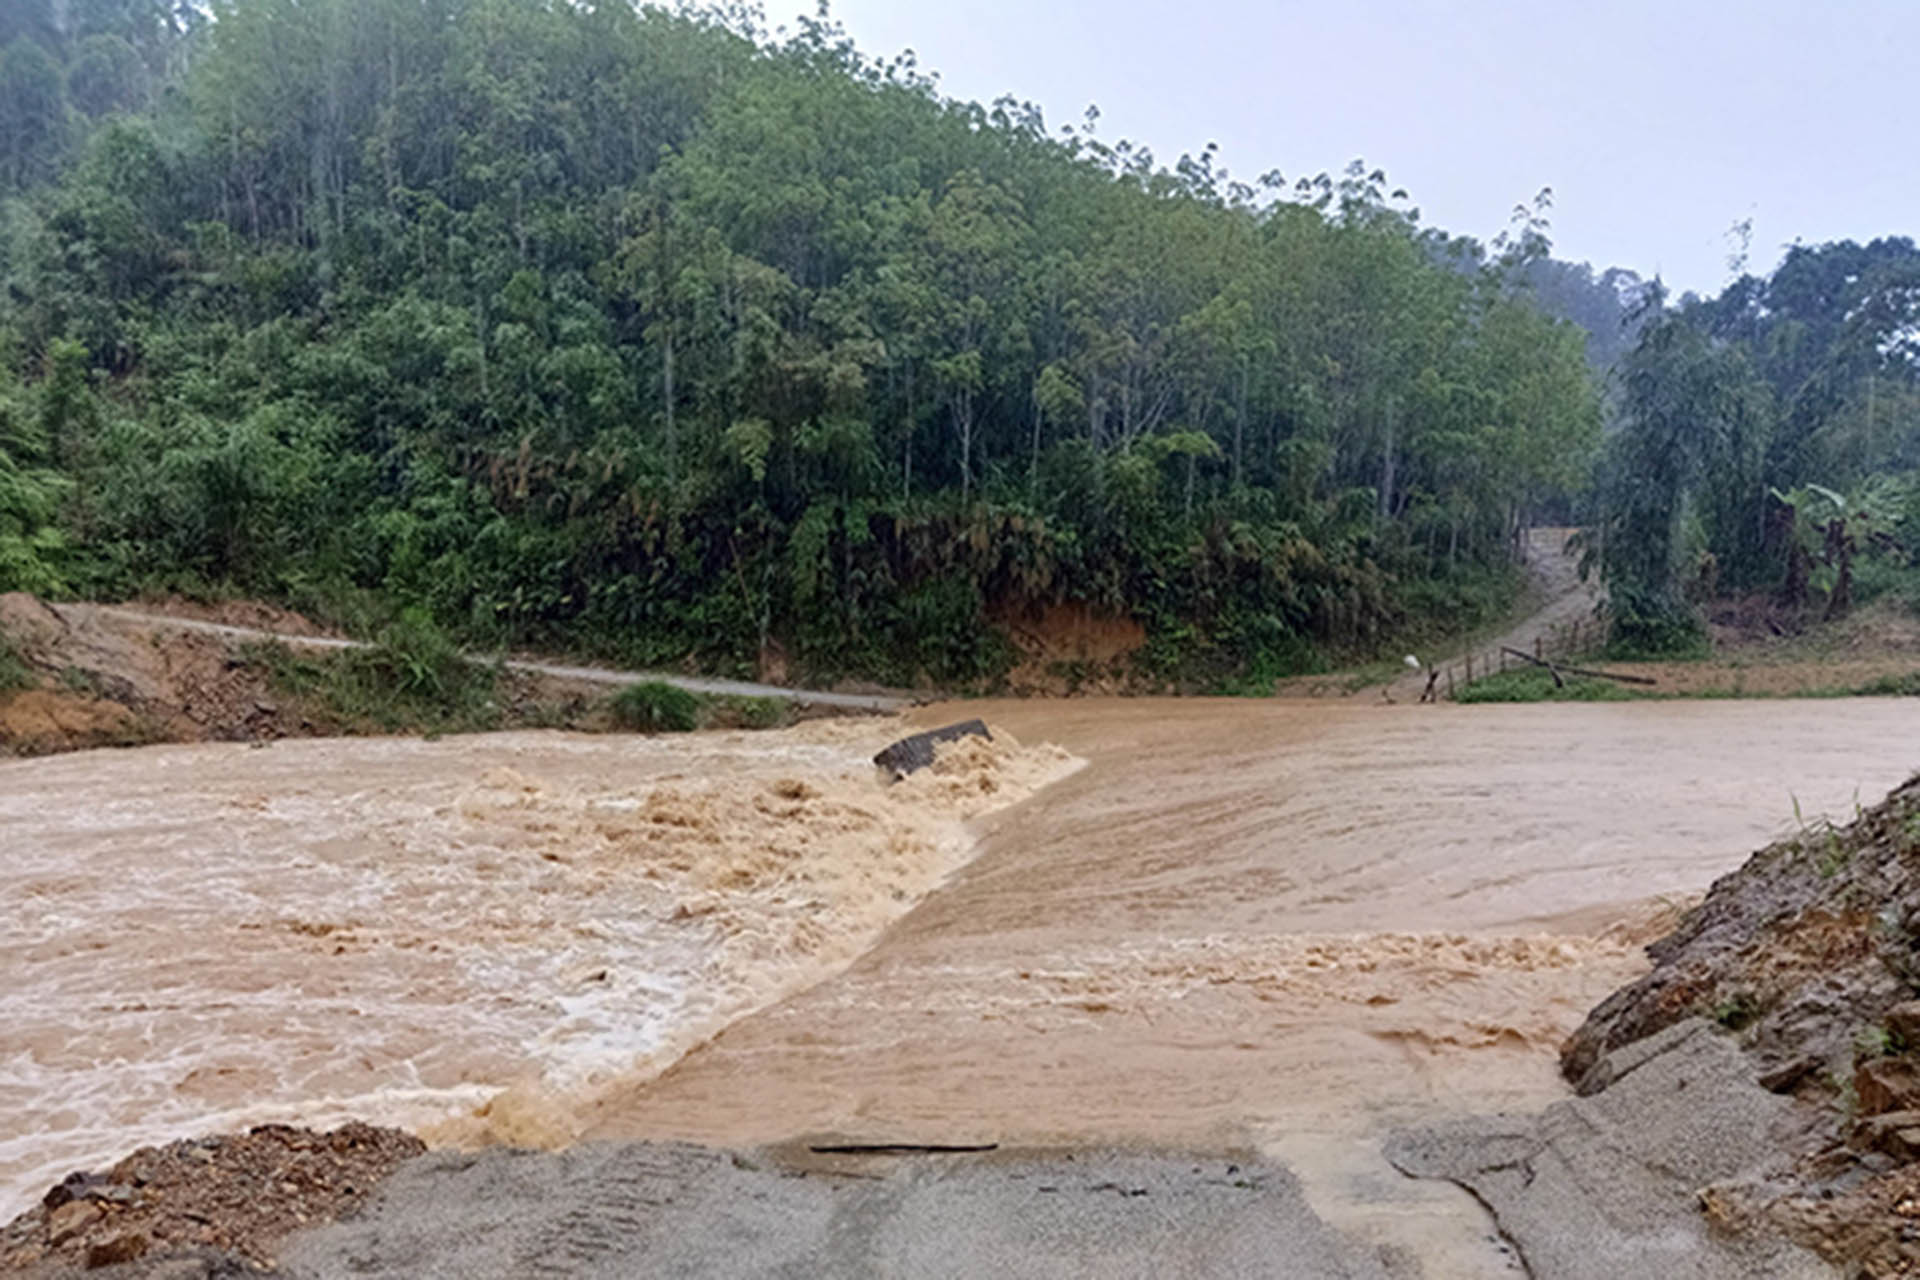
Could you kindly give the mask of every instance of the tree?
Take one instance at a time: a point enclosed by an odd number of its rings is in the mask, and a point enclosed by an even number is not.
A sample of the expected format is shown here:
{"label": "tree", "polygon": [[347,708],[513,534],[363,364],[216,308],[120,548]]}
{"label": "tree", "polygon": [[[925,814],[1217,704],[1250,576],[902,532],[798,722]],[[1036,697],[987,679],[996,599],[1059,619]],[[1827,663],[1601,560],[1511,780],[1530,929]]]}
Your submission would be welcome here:
{"label": "tree", "polygon": [[0,178],[12,189],[19,190],[49,174],[65,141],[67,107],[61,69],[41,43],[22,35],[0,50]]}

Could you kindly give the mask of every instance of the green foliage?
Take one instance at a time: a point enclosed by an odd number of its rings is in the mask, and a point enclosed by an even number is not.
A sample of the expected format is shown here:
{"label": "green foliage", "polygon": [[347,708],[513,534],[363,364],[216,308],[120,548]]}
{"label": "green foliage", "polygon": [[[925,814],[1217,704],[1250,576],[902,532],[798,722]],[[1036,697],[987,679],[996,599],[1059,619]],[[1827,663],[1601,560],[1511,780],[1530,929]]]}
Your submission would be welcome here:
{"label": "green foliage", "polygon": [[59,569],[66,542],[54,524],[58,499],[69,483],[42,463],[46,441],[26,396],[19,393],[0,370],[0,591],[27,591],[44,594],[57,593],[64,587]]}
{"label": "green foliage", "polygon": [[278,691],[302,704],[310,718],[339,731],[460,732],[497,728],[501,722],[498,670],[463,658],[447,637],[421,611],[411,610],[383,631],[377,645],[331,654],[301,652],[277,643],[249,647],[248,658],[264,665]]}
{"label": "green foliage", "polygon": [[1868,1024],[1857,1029],[1852,1039],[1853,1056],[1856,1062],[1887,1056],[1901,1051],[1902,1046],[1898,1045],[1895,1038],[1886,1027],[1878,1024]]}
{"label": "green foliage", "polygon": [[707,699],[705,727],[762,730],[782,727],[792,722],[794,706],[789,700],[779,698],[730,695]]}
{"label": "green foliage", "polygon": [[660,681],[648,681],[626,686],[610,699],[609,707],[616,724],[623,728],[646,733],[689,732],[699,727],[703,708],[701,697],[696,693]]}
{"label": "green foliage", "polygon": [[[1070,601],[1144,622],[1151,673],[1200,687],[1250,687],[1487,610],[1527,511],[1572,500],[1600,438],[1588,339],[1529,295],[1537,287],[1565,314],[1599,315],[1602,284],[1545,266],[1543,204],[1496,254],[1429,228],[1364,165],[1264,200],[1202,155],[1167,166],[1089,129],[1051,130],[1032,108],[950,102],[909,61],[873,62],[822,19],[777,42],[739,13],[515,0],[242,0],[201,8],[104,0],[1,29],[0,114],[15,123],[0,155],[0,397],[33,447],[0,443],[0,583],[111,594],[152,586],[216,587],[298,602],[360,627],[408,605],[468,643],[556,645],[619,661],[749,672],[778,647],[799,674],[989,686],[1014,657],[989,620],[1017,608]],[[409,666],[410,640],[367,676],[450,698],[447,668]]]}
{"label": "green foliage", "polygon": [[393,688],[406,698],[421,700],[455,699],[475,688],[491,685],[491,679],[479,674],[480,669],[462,656],[456,646],[422,609],[411,608],[381,633],[378,643],[370,648],[353,650],[348,663],[371,674],[377,683]]}
{"label": "green foliage", "polygon": [[1920,670],[1902,675],[1883,676],[1867,681],[1846,691],[1853,696],[1894,696],[1907,697],[1920,696]]}
{"label": "green foliage", "polygon": [[0,693],[28,687],[33,683],[32,672],[12,642],[4,633],[0,633]]}
{"label": "green foliage", "polygon": [[1748,992],[1736,992],[1717,1003],[1712,1010],[1712,1019],[1727,1030],[1737,1032],[1743,1030],[1757,1019],[1762,1011],[1757,999]]}
{"label": "green foliage", "polygon": [[1463,703],[1516,703],[1558,701],[1594,702],[1631,700],[1645,696],[1615,682],[1577,677],[1564,677],[1564,687],[1555,685],[1550,674],[1541,668],[1530,668],[1503,672],[1477,680],[1455,691],[1455,701]]}
{"label": "green foliage", "polygon": [[1768,590],[1792,610],[1819,608],[1828,619],[1843,615],[1856,600],[1855,577],[1911,567],[1920,506],[1920,344],[1920,251],[1909,238],[1792,247],[1770,277],[1741,276],[1716,299],[1688,298],[1669,311],[1656,293],[1638,343],[1623,363],[1625,427],[1613,443],[1605,470],[1602,532],[1592,543],[1632,646],[1642,650],[1691,641],[1690,603],[1715,589]]}
{"label": "green foliage", "polygon": [[1697,609],[1667,592],[1641,590],[1622,582],[1609,591],[1610,628],[1604,656],[1624,661],[1701,659],[1709,655],[1710,645],[1705,623]]}

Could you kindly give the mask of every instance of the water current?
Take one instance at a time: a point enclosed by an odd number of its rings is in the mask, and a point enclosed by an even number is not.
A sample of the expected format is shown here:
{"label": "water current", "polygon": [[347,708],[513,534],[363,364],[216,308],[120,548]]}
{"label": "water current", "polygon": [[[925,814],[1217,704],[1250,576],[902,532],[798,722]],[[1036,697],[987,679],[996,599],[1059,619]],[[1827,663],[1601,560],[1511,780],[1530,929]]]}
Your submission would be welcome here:
{"label": "water current", "polygon": [[[812,723],[789,731],[647,740],[520,734],[442,740],[163,747],[0,764],[0,1218],[57,1176],[147,1142],[251,1122],[361,1117],[418,1128],[443,1143],[643,1136],[737,1143],[828,1133],[873,1140],[1171,1144],[1263,1149],[1294,1166],[1323,1216],[1356,1234],[1419,1255],[1431,1276],[1484,1274],[1497,1257],[1474,1207],[1450,1188],[1401,1180],[1376,1154],[1381,1132],[1455,1113],[1536,1107],[1561,1095],[1554,1050],[1588,1008],[1644,967],[1639,948],[1710,882],[1801,815],[1845,817],[1920,766],[1910,704],[1896,701],[1429,707],[1341,702],[1091,700],[928,707],[910,718]],[[866,761],[891,735],[976,714],[1009,732],[946,757],[937,773],[886,789]]]}

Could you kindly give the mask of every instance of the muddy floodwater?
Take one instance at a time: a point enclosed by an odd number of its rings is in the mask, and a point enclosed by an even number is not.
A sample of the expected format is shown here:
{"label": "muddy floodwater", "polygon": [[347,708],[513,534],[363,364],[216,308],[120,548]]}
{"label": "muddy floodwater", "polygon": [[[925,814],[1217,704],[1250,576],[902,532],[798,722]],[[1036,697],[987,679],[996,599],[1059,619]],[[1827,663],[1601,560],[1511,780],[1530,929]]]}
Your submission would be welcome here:
{"label": "muddy floodwater", "polygon": [[[1715,877],[1802,816],[1845,818],[1920,766],[1914,703],[1895,701],[1420,707],[1355,702],[1085,700],[961,705],[783,731],[649,740],[520,733],[428,742],[363,740],[153,748],[0,764],[0,1217],[64,1172],[147,1141],[264,1120],[360,1117],[409,1125],[444,1143],[644,1136],[740,1144],[817,1133],[885,1141],[1130,1142],[1260,1149],[1293,1165],[1322,1216],[1356,1235],[1416,1252],[1432,1276],[1484,1274],[1501,1260],[1464,1193],[1400,1178],[1377,1155],[1377,1137],[1393,1125],[1551,1101],[1557,1043],[1598,999],[1643,970],[1639,947]],[[980,714],[1012,738],[955,753],[937,774],[887,789],[865,759],[901,730]]]}

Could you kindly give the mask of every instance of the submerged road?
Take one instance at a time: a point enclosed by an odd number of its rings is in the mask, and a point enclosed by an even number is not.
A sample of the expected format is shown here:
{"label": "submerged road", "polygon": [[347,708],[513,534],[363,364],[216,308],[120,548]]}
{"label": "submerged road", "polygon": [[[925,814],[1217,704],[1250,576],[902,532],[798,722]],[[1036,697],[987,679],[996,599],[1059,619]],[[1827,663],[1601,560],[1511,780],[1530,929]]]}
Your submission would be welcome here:
{"label": "submerged road", "polygon": [[1298,1172],[1315,1211],[1356,1237],[1422,1257],[1429,1277],[1494,1275],[1503,1263],[1479,1209],[1453,1187],[1404,1180],[1378,1154],[1387,1130],[1465,1113],[1535,1109],[1561,1096],[1557,1045],[1596,1002],[1644,970],[1640,949],[1689,898],[1803,815],[1845,819],[1920,767],[1911,701],[1721,702],[1454,707],[1366,706],[1329,702],[1082,700],[931,707],[915,714],[921,724],[978,714],[1028,740],[1052,740],[1090,761],[1087,769],[988,822],[981,853],[843,974],[737,1023],[662,1076],[606,1096],[589,1135],[741,1144],[819,1133],[877,1141],[1254,1146]]}

